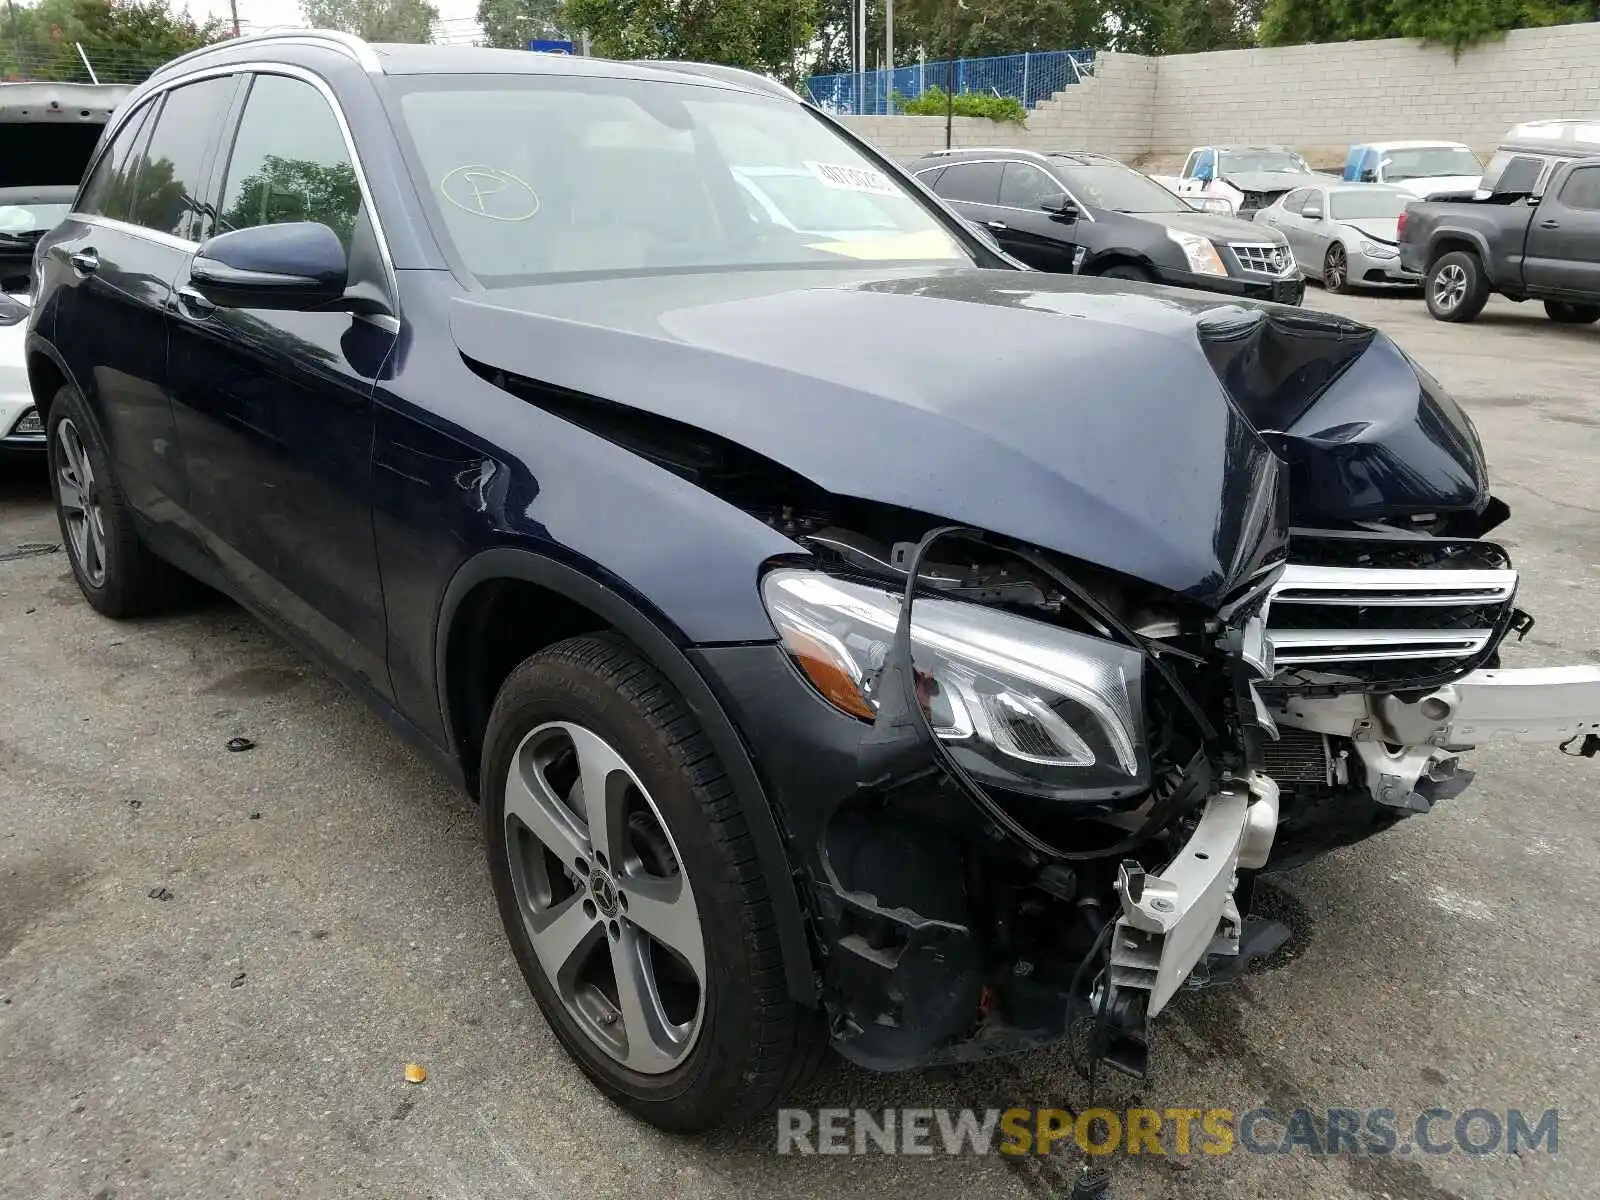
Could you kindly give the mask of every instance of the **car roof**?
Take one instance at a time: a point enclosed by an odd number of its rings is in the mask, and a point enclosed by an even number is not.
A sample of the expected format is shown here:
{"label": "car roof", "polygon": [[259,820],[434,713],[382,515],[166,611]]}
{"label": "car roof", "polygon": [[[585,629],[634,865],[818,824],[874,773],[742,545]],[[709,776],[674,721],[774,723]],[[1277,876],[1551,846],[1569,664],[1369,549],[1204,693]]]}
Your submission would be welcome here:
{"label": "car roof", "polygon": [[1441,147],[1470,149],[1462,142],[1440,139],[1438,140],[1402,140],[1362,143],[1358,143],[1357,147],[1364,147],[1380,151],[1410,149],[1437,148]]}
{"label": "car roof", "polygon": [[999,155],[1007,155],[1039,162],[1063,160],[1082,165],[1104,164],[1125,165],[1111,156],[1094,152],[1075,150],[1066,150],[1045,152],[1017,147],[995,146],[980,147],[966,147],[926,152],[915,161],[921,163],[952,162],[975,158],[984,159]]}

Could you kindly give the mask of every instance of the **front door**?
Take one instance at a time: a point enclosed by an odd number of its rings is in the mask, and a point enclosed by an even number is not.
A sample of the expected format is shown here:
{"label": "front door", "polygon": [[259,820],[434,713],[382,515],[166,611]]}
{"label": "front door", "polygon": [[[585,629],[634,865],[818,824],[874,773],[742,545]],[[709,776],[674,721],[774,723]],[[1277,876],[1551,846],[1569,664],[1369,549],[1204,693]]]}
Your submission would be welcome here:
{"label": "front door", "polygon": [[1035,163],[1012,160],[1005,163],[1001,181],[998,220],[1007,228],[994,231],[1004,249],[1030,266],[1040,270],[1071,273],[1078,246],[1075,230],[1077,219],[1088,220],[1086,215],[1070,217],[1042,207],[1065,200],[1064,186]]}
{"label": "front door", "polygon": [[1557,194],[1547,194],[1533,213],[1526,241],[1524,269],[1526,285],[1544,292],[1556,292],[1592,303],[1600,300],[1600,165],[1577,167],[1570,172]]}
{"label": "front door", "polygon": [[[189,285],[186,274],[174,292],[171,323],[174,403],[194,507],[210,547],[228,576],[253,602],[303,635],[356,681],[385,697],[389,692],[385,652],[386,625],[371,520],[372,387],[394,347],[394,323],[340,311],[305,312],[213,307]],[[353,287],[392,297],[392,282],[383,263],[357,179],[354,157],[333,109],[330,93],[298,74],[255,74],[217,184],[216,233],[282,222],[315,221],[330,226],[346,247]]]}

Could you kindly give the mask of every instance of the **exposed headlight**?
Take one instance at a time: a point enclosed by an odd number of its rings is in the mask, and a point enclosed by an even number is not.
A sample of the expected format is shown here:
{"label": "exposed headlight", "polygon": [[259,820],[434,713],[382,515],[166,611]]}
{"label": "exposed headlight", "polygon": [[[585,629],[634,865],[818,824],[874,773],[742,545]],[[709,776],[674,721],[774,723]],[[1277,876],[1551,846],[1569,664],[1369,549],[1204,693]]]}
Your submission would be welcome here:
{"label": "exposed headlight", "polygon": [[1359,243],[1362,251],[1370,257],[1380,259],[1391,259],[1398,256],[1398,248],[1371,241],[1363,238]]}
{"label": "exposed headlight", "polygon": [[1184,251],[1190,270],[1195,273],[1220,276],[1228,275],[1227,269],[1214,244],[1204,236],[1176,230],[1168,229],[1165,234]]}
{"label": "exposed headlight", "polygon": [[[1149,774],[1142,719],[1142,656],[1138,650],[988,607],[936,597],[919,597],[914,604],[911,637],[918,698],[933,730],[967,771],[985,784],[1038,795],[1117,796],[1146,788]],[[901,594],[807,570],[781,569],[769,573],[762,582],[763,601],[789,654],[818,692],[839,710],[868,721],[876,716],[881,670],[889,654],[901,607]]]}
{"label": "exposed headlight", "polygon": [[44,431],[43,425],[37,409],[31,408],[25,412],[12,431],[16,435],[42,435]]}

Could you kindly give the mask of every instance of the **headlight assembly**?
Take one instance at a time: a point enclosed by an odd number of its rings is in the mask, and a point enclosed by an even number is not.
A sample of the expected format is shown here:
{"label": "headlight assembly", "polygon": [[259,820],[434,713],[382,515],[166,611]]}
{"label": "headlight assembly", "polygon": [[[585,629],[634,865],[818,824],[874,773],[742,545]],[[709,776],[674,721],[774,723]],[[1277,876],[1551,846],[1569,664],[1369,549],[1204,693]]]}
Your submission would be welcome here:
{"label": "headlight assembly", "polygon": [[[935,734],[974,778],[988,785],[1040,796],[1108,799],[1145,789],[1150,781],[1142,718],[1143,656],[1137,649],[976,604],[930,596],[917,598],[910,629],[917,696]],[[781,569],[768,573],[761,586],[766,607],[790,656],[819,693],[838,709],[867,721],[877,714],[879,677],[891,648],[901,606],[901,594],[807,570]]]}
{"label": "headlight assembly", "polygon": [[1379,259],[1391,259],[1398,256],[1398,248],[1375,242],[1365,239],[1360,239],[1361,250],[1368,256]]}
{"label": "headlight assembly", "polygon": [[1228,271],[1213,242],[1201,235],[1168,229],[1165,235],[1183,250],[1190,270],[1195,273],[1219,276],[1226,276]]}

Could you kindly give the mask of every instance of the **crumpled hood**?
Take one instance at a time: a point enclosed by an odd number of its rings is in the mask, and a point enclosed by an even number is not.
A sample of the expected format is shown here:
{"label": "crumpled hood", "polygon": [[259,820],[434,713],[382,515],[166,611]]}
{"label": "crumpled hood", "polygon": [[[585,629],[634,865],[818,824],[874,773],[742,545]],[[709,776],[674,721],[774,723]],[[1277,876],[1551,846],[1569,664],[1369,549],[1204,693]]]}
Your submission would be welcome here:
{"label": "crumpled hood", "polygon": [[1467,175],[1465,176],[1445,176],[1420,178],[1400,181],[1392,185],[1424,199],[1440,195],[1470,194],[1477,189],[1481,181],[1482,175]]}
{"label": "crumpled hood", "polygon": [[1224,170],[1220,177],[1234,187],[1244,192],[1275,193],[1286,192],[1295,188],[1309,186],[1317,182],[1319,176],[1298,172],[1242,171],[1232,172]]}
{"label": "crumpled hood", "polygon": [[[575,396],[617,415],[631,409],[718,436],[782,465],[829,492],[899,506],[994,532],[1109,568],[1212,605],[1282,552],[1290,513],[1283,466],[1221,381],[1236,376],[1262,428],[1281,427],[1309,406],[1303,381],[1333,376],[1377,334],[1350,321],[1196,293],[1043,273],[865,269],[713,273],[557,283],[495,291],[452,301],[450,326],[459,350],[489,376],[506,371],[535,386],[516,389],[537,403],[542,388],[568,408]],[[1299,340],[1327,369],[1297,361],[1279,345],[1250,340],[1263,312],[1315,333]],[[1231,348],[1214,365],[1202,345],[1203,318],[1210,312]],[[1285,388],[1272,382],[1288,368],[1296,373]]]}

